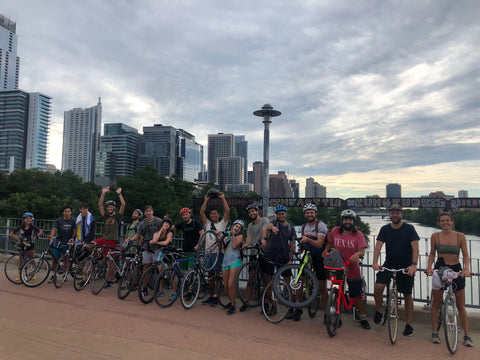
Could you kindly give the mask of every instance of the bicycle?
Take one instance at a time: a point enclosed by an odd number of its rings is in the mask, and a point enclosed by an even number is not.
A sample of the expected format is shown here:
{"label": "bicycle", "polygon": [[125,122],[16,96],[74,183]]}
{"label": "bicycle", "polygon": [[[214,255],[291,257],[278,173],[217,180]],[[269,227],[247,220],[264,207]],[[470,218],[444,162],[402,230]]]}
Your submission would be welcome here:
{"label": "bicycle", "polygon": [[115,248],[107,245],[103,245],[102,248],[107,250],[106,255],[102,255],[101,260],[93,265],[92,279],[91,286],[91,290],[92,294],[97,295],[104,289],[109,277],[111,265],[114,269],[114,276],[119,275],[121,279],[125,266],[125,264],[122,251]]}
{"label": "bicycle", "polygon": [[[293,295],[288,282],[285,279],[281,278],[275,283],[273,279],[272,279],[263,291],[261,305],[262,303],[262,313],[267,320],[272,323],[278,323],[284,320],[291,308],[282,302],[277,294],[277,293],[282,294],[282,297],[290,299]],[[274,266],[274,273],[277,273],[277,268],[283,266],[266,258],[264,260]]]}
{"label": "bicycle", "polygon": [[392,345],[395,344],[398,336],[398,329],[399,313],[398,309],[399,303],[398,297],[397,280],[397,273],[400,272],[407,274],[406,269],[391,269],[383,267],[380,271],[388,271],[392,273],[392,277],[391,286],[387,283],[386,290],[387,288],[386,302],[382,306],[382,312],[383,316],[381,322],[383,326],[387,321],[388,327],[389,338]]}
{"label": "bicycle", "polygon": [[[236,285],[236,292],[243,304],[249,307],[256,307],[260,305],[262,301],[262,297],[265,290],[265,279],[260,266],[260,259],[267,257],[261,253],[263,250],[258,242],[254,245],[246,247],[244,250],[251,250],[255,251],[254,260],[243,264],[237,274]],[[247,279],[247,284],[244,286],[241,285],[245,283],[245,276]],[[241,251],[242,256],[243,258],[243,250]]]}
{"label": "bicycle", "polygon": [[93,248],[91,253],[84,259],[80,262],[76,269],[74,276],[74,289],[77,291],[81,291],[89,284],[93,274],[94,266],[102,260],[103,256],[102,251],[102,247],[97,245]]}
{"label": "bicycle", "polygon": [[[281,266],[275,273],[273,277],[273,291],[280,302],[289,307],[294,309],[309,306],[317,298],[318,292],[318,282],[316,276],[310,268],[312,262],[309,249],[308,249],[300,253],[294,253],[299,263],[292,263]],[[292,299],[284,293],[282,293],[282,279],[287,282],[291,290],[291,292],[296,294],[292,301]],[[304,249],[303,244],[299,243],[299,247],[302,251]],[[284,272],[289,275],[284,276]],[[300,292],[302,296],[297,296]]]}
{"label": "bicycle", "polygon": [[[201,268],[205,271],[210,271],[214,269],[217,263],[220,259],[222,248],[221,238],[217,236],[215,231],[209,230],[203,233],[200,238],[198,242],[197,249],[197,262]],[[224,235],[229,233],[228,231],[223,233],[223,237]]]}
{"label": "bicycle", "polygon": [[[325,265],[324,267],[328,272],[329,279],[331,282],[331,286],[327,303],[327,307],[325,319],[327,333],[330,337],[334,337],[338,329],[341,325],[341,307],[348,311],[354,308],[356,301],[355,297],[352,299],[345,295],[344,290],[344,285],[351,257],[346,262],[342,255],[343,267],[336,267]],[[332,249],[332,251],[336,249]]]}
{"label": "bicycle", "polygon": [[170,254],[173,260],[173,265],[163,270],[156,278],[154,289],[154,298],[157,305],[163,308],[168,308],[176,301],[180,294],[181,290],[181,281],[185,273],[180,269],[180,263],[182,262],[196,260],[193,258],[182,258],[180,251],[175,251]]}
{"label": "bicycle", "polygon": [[51,269],[50,263],[47,259],[48,255],[53,256],[52,251],[54,247],[54,241],[50,239],[49,245],[47,248],[40,256],[36,256],[28,260],[23,266],[21,270],[21,279],[24,284],[28,287],[36,287],[42,284],[48,277],[50,273]]}
{"label": "bicycle", "polygon": [[123,300],[129,295],[131,291],[136,290],[141,276],[142,266],[141,260],[142,260],[141,245],[134,245],[137,249],[136,254],[132,257],[128,256],[125,258],[126,262],[126,268],[122,275],[118,285],[117,295],[119,299]]}
{"label": "bicycle", "polygon": [[30,248],[30,243],[22,241],[23,242],[16,242],[15,240],[14,245],[18,252],[17,254],[14,254],[5,262],[4,271],[6,278],[11,282],[15,284],[22,284],[21,275],[21,270],[24,265],[29,259],[27,253],[29,246]]}

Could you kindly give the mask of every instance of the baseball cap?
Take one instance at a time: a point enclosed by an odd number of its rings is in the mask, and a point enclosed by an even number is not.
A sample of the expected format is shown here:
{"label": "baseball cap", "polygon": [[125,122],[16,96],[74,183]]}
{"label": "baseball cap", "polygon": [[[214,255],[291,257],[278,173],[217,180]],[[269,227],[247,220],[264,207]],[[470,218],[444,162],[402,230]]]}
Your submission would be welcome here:
{"label": "baseball cap", "polygon": [[403,209],[401,205],[399,204],[392,204],[389,208],[388,210],[391,211],[396,210],[403,211]]}

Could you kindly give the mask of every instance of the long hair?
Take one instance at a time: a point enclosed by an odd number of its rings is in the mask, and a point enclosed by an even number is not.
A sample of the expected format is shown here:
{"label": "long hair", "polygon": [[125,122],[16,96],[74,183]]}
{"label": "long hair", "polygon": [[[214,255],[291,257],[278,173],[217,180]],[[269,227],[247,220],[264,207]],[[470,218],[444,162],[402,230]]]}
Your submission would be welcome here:
{"label": "long hair", "polygon": [[[340,234],[343,234],[344,229],[343,220],[344,219],[341,219],[341,223],[339,227],[339,230]],[[352,234],[356,234],[357,233],[357,229],[354,223],[352,226],[352,231],[351,229]]]}

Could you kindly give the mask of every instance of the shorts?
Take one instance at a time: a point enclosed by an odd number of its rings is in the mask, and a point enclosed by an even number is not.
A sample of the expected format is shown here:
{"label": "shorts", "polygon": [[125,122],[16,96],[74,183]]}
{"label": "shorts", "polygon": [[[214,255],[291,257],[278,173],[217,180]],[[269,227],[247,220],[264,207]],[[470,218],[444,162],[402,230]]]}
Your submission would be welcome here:
{"label": "shorts", "polygon": [[149,251],[143,251],[142,254],[142,263],[145,264],[152,264],[156,262],[158,258],[160,253],[160,249],[158,249],[153,252]]}
{"label": "shorts", "polygon": [[[412,291],[414,283],[414,277],[409,276],[406,274],[401,273],[403,272],[397,272],[397,287],[398,291],[404,294],[412,294]],[[376,278],[376,283],[388,285],[389,284],[393,275],[390,271],[378,271]]]}
{"label": "shorts", "polygon": [[57,242],[53,244],[52,253],[52,254],[55,259],[57,259],[63,256],[66,252],[68,248],[68,245]]}
{"label": "shorts", "polygon": [[236,259],[231,265],[227,266],[222,266],[222,270],[229,270],[234,268],[238,268],[242,266],[242,263],[240,259]]}
{"label": "shorts", "polygon": [[[103,238],[99,238],[93,241],[93,242],[101,246],[108,246],[112,248],[116,248],[117,244],[117,241],[115,240],[107,240]],[[110,250],[110,248],[105,248],[103,252],[105,256]]]}
{"label": "shorts", "polygon": [[[459,278],[453,279],[452,284],[452,288],[454,292],[459,291],[465,289],[465,278],[462,276],[457,277]],[[462,268],[460,264],[448,265],[444,264],[444,262],[440,262],[440,264],[438,260],[435,264],[434,269],[438,269],[442,266],[445,266],[456,272],[461,272]],[[447,290],[448,288],[448,284],[444,284],[443,290]]]}
{"label": "shorts", "polygon": [[[280,266],[275,265],[267,261],[263,261],[259,264],[261,265],[262,272],[270,276],[273,276],[275,272],[275,268],[279,269],[281,265],[284,265],[288,263],[288,261],[282,262],[281,261]],[[291,271],[289,270],[283,273],[284,278],[285,277],[290,277],[291,275]]]}
{"label": "shorts", "polygon": [[363,294],[364,293],[363,284],[363,279],[361,278],[356,278],[352,279],[347,279],[348,286],[349,298],[354,298]]}
{"label": "shorts", "polygon": [[177,261],[181,270],[185,271],[194,267],[196,260],[196,252],[185,252],[184,254],[185,258],[179,259]]}
{"label": "shorts", "polygon": [[[216,273],[220,272],[221,266],[223,259],[223,253],[219,253],[221,254],[219,255],[216,253],[211,253],[206,255],[205,264],[205,268],[209,269],[215,261],[216,259],[217,261],[215,265],[214,268],[209,271],[214,272]],[[218,256],[218,260],[217,260],[217,256]]]}
{"label": "shorts", "polygon": [[313,268],[317,278],[317,280],[327,280],[327,278],[328,278],[326,269],[324,267],[323,258],[320,254],[319,256],[315,255],[311,255],[312,257],[312,262]]}
{"label": "shorts", "polygon": [[[29,247],[25,247],[24,245],[24,251],[28,251],[35,250],[35,247],[33,242],[30,242],[29,245]],[[22,245],[24,244],[22,241]]]}

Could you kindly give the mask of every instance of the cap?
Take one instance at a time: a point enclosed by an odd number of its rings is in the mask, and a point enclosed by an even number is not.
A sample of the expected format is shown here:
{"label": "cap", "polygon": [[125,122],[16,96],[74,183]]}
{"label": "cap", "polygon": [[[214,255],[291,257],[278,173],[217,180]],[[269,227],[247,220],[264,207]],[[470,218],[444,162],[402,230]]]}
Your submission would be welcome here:
{"label": "cap", "polygon": [[392,204],[389,208],[388,210],[391,211],[396,210],[403,211],[403,209],[401,205],[399,204]]}

